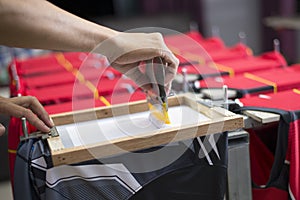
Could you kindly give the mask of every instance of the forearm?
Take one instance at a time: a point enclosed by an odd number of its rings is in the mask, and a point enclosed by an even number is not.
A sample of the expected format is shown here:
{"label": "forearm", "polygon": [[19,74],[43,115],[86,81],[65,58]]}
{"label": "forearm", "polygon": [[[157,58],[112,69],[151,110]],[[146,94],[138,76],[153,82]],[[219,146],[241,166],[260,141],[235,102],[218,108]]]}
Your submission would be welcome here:
{"label": "forearm", "polygon": [[119,33],[113,30],[96,24],[80,18],[65,11],[44,0],[0,0],[0,43],[9,46],[15,46],[27,48],[32,48],[47,49],[69,51],[90,51],[98,44],[104,40]]}
{"label": "forearm", "polygon": [[98,46],[96,52],[106,56],[111,65],[137,82],[144,76],[144,80],[148,79],[144,73],[139,72],[139,76],[130,77],[130,73],[134,70],[139,70],[139,66],[142,61],[151,60],[156,57],[162,57],[163,63],[168,65],[168,70],[166,70],[166,84],[168,89],[176,73],[179,62],[164,42],[163,36],[159,33],[121,33],[113,30],[82,19],[63,10],[44,0],[0,0],[0,44],[18,47],[46,49],[68,51],[84,51],[89,52]]}

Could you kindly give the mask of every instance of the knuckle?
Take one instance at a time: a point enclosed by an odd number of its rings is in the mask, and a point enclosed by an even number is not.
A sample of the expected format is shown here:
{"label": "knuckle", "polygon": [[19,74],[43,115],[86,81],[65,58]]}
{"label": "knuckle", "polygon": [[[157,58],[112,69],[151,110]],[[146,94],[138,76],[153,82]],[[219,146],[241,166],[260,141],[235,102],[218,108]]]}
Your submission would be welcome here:
{"label": "knuckle", "polygon": [[152,37],[153,41],[159,45],[159,46],[164,47],[164,41],[163,37],[161,33],[155,32],[156,33],[152,33]]}
{"label": "knuckle", "polygon": [[154,32],[153,35],[158,39],[162,39],[163,38],[162,34],[158,32]]}
{"label": "knuckle", "polygon": [[37,102],[38,101],[36,97],[34,96],[28,96],[29,101],[32,102]]}
{"label": "knuckle", "polygon": [[27,118],[31,118],[33,114],[33,112],[29,109],[24,109],[21,111],[21,115]]}
{"label": "knuckle", "polygon": [[164,53],[165,55],[165,53],[163,49],[159,48],[158,47],[157,52],[158,56],[165,57]]}

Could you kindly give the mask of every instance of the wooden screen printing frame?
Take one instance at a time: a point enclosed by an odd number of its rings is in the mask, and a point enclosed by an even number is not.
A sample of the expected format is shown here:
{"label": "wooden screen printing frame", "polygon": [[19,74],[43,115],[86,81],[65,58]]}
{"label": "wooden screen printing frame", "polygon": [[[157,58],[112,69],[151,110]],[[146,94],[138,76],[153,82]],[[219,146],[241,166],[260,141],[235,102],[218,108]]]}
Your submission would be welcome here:
{"label": "wooden screen printing frame", "polygon": [[[60,136],[54,137],[49,137],[47,141],[49,145],[54,166],[76,163],[119,154],[125,151],[135,151],[161,145],[166,144],[170,142],[181,141],[205,135],[218,133],[226,131],[231,131],[242,128],[244,124],[243,117],[220,107],[213,107],[211,108],[196,102],[195,98],[190,97],[193,95],[184,94],[168,98],[169,107],[183,105],[187,106],[209,118],[210,120],[187,126],[163,130],[158,133],[151,133],[147,134],[142,137],[126,137],[108,141],[95,143],[95,144],[65,148],[61,140]],[[129,103],[79,111],[64,113],[53,115],[51,117],[56,126],[75,123],[74,120],[74,115],[76,115],[76,122],[81,122],[95,120],[95,114],[98,119],[102,119],[116,116],[112,109],[118,109],[118,115],[122,115],[130,113],[135,113],[148,111],[147,101],[138,101],[136,102],[129,102]],[[120,148],[115,148],[116,145]]]}

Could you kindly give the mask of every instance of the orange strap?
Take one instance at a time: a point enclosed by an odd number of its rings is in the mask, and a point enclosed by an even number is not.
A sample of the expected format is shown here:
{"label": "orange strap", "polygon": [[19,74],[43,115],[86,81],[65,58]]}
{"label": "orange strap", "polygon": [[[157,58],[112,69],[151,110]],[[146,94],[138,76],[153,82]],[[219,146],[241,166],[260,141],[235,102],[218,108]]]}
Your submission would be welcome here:
{"label": "orange strap", "polygon": [[250,73],[244,73],[244,77],[245,77],[252,80],[268,85],[272,86],[273,88],[273,92],[276,93],[277,93],[278,90],[277,85],[276,83],[261,77],[255,75]]}
{"label": "orange strap", "polygon": [[251,48],[247,47],[246,50],[246,54],[250,56],[253,56],[253,52]]}
{"label": "orange strap", "polygon": [[105,97],[101,96],[100,95],[99,100],[105,104],[106,106],[110,106],[111,104],[110,103]]}
{"label": "orange strap", "polygon": [[293,89],[293,92],[300,95],[300,90],[298,89]]}
{"label": "orange strap", "polygon": [[174,54],[176,54],[182,56],[183,58],[190,59],[190,61],[194,61],[198,62],[199,65],[203,65],[207,62],[206,61],[203,57],[196,54],[188,53],[190,52],[184,53],[182,53],[180,49],[176,48],[177,47],[168,46]]}
{"label": "orange strap", "polygon": [[211,63],[209,66],[217,69],[220,70],[227,72],[228,72],[230,77],[234,77],[235,73],[234,69],[232,69],[232,68],[221,64],[215,63]]}
{"label": "orange strap", "polygon": [[177,54],[181,54],[181,52],[178,48],[168,45],[168,47],[173,53]]}
{"label": "orange strap", "polygon": [[71,72],[73,69],[73,65],[64,57],[63,53],[56,53],[55,56],[56,59],[59,64],[64,67],[67,71]]}
{"label": "orange strap", "polygon": [[[198,62],[199,65],[202,65],[206,64],[206,60],[203,57],[196,54],[188,53],[181,53],[181,52],[178,48],[174,47],[170,47],[170,49],[176,54],[184,56],[182,57],[184,58],[191,59],[189,60]],[[209,64],[209,68],[210,67],[227,72],[228,72],[230,77],[234,77],[235,73],[234,69],[230,68],[230,67],[215,63],[211,64]],[[247,51],[248,54],[250,54],[252,53]]]}
{"label": "orange strap", "polygon": [[183,56],[183,58],[186,58],[192,60],[190,61],[194,61],[198,62],[199,65],[204,65],[206,62],[206,60],[201,56],[195,54],[189,53],[184,53]]}
{"label": "orange strap", "polygon": [[8,153],[15,154],[17,153],[17,150],[9,149],[8,148]]}
{"label": "orange strap", "polygon": [[90,81],[85,79],[84,75],[77,69],[73,67],[72,63],[68,61],[65,57],[63,53],[56,53],[55,55],[55,59],[56,57],[58,63],[62,66],[68,71],[72,73],[81,84],[83,84],[93,92],[94,96],[95,99],[99,100],[105,104],[106,106],[110,106],[111,105],[108,100],[104,97],[103,96],[99,96],[99,94],[96,86],[93,85]]}

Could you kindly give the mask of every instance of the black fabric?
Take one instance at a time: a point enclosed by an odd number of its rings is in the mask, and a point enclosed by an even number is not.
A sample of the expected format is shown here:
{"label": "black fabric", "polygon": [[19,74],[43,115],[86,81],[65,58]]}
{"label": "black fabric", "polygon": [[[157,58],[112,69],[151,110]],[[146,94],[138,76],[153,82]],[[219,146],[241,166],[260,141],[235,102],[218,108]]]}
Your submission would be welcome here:
{"label": "black fabric", "polygon": [[235,98],[241,98],[248,94],[258,93],[261,92],[265,92],[270,91],[271,93],[274,89],[273,86],[261,86],[263,87],[259,87],[250,89],[242,89],[230,88],[236,90],[237,90],[237,97]]}
{"label": "black fabric", "polygon": [[[214,200],[223,199],[226,190],[227,162],[227,133],[214,135],[217,142],[218,156],[213,150],[209,150],[209,155],[214,165],[209,164],[205,157],[199,157],[201,149],[196,139],[191,142],[188,149],[185,143],[179,141],[179,145],[172,145],[167,148],[170,153],[174,152],[185,146],[186,150],[181,157],[169,165],[161,169],[154,171],[142,173],[131,173],[133,177],[137,180],[142,187],[137,193],[128,190],[115,182],[107,180],[95,181],[91,182],[78,179],[68,180],[60,182],[54,187],[48,187],[46,183],[46,178],[47,170],[53,167],[48,147],[44,141],[32,139],[21,143],[18,152],[18,158],[16,163],[16,167],[15,192],[15,200],[24,199],[83,199],[108,199],[110,200],[131,199],[135,200],[140,199],[192,199],[207,199]],[[130,165],[131,159],[126,162],[127,158],[126,155],[122,155],[102,160],[105,164],[122,162],[127,169],[130,169]],[[76,164],[69,166],[80,166],[102,164],[98,159]],[[42,158],[48,166],[39,165],[36,163],[32,163],[33,160]],[[154,151],[162,147],[154,148],[140,151],[141,154],[145,151]],[[209,145],[205,142],[205,137],[200,138],[208,149]],[[141,164],[137,159],[134,163]],[[157,158],[153,158],[154,163]]]}
{"label": "black fabric", "polygon": [[[81,180],[77,179],[78,180],[73,180],[68,182],[68,186],[67,188],[65,183],[59,183],[55,190],[47,188],[47,199],[85,199],[94,200],[105,199],[109,200],[114,199],[120,199],[120,197],[126,198],[127,197],[133,195],[121,185],[117,182],[112,180],[98,181],[94,181],[93,184],[90,184],[86,181]],[[70,188],[72,188],[72,192],[69,191]]]}
{"label": "black fabric", "polygon": [[32,140],[28,140],[28,141],[21,143],[18,149],[18,152],[16,157],[14,173],[15,180],[14,181],[14,199],[17,200],[34,200],[39,199],[34,190],[35,189],[33,186],[32,179],[30,176],[30,163],[28,159],[29,158],[31,157],[33,143],[36,141]]}
{"label": "black fabric", "polygon": [[226,173],[227,169],[225,167],[217,166],[205,166],[197,164],[192,166],[182,169],[174,171],[159,178],[145,186],[143,189],[133,196],[130,200],[172,200],[220,200],[224,198],[225,191],[226,187]]}
{"label": "black fabric", "polygon": [[[288,111],[285,111],[277,109],[270,108],[250,107],[242,107],[241,110],[249,110],[262,111],[279,114],[280,115],[280,119],[278,127],[277,135],[276,150],[275,148],[274,160],[269,178],[269,179],[265,187],[276,187],[287,191],[288,190],[289,168],[285,163],[286,155],[288,147],[288,140],[289,126],[290,122],[294,121],[293,113]],[[253,182],[254,187],[260,188],[254,183]]]}
{"label": "black fabric", "polygon": [[[130,200],[180,200],[220,200],[224,198],[227,186],[227,169],[228,155],[227,150],[228,142],[227,133],[215,134],[217,150],[218,149],[220,160],[214,151],[210,151],[209,155],[213,162],[213,165],[209,165],[205,157],[199,159],[198,154],[201,149],[196,139],[193,142],[194,152],[192,156],[193,165],[178,169],[164,175],[144,186],[142,190],[138,191]],[[199,138],[204,142],[205,137]]]}

